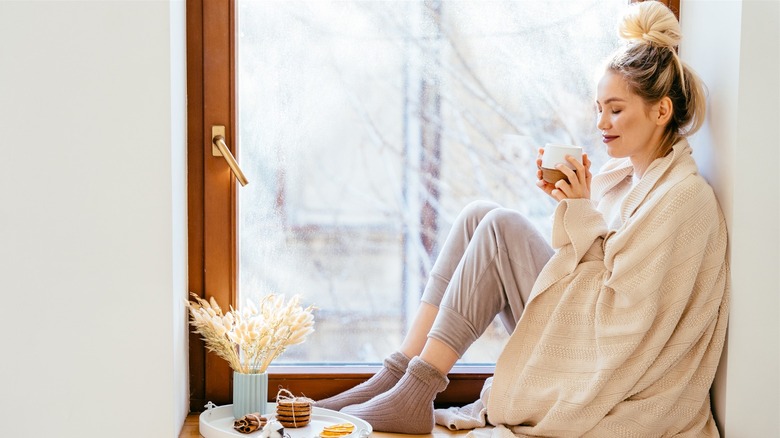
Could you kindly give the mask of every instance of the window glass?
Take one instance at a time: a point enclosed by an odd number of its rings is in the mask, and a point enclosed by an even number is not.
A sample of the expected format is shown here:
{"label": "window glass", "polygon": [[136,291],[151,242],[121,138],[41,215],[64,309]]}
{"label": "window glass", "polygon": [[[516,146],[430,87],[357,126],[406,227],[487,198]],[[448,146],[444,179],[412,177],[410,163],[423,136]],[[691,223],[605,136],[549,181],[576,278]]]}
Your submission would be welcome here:
{"label": "window glass", "polygon": [[[617,44],[615,22],[626,0],[560,1],[238,1],[238,101],[240,162],[252,183],[239,190],[239,302],[270,292],[301,296],[303,303],[317,306],[315,333],[303,344],[290,349],[274,363],[378,363],[399,346],[416,308],[429,271],[455,216],[470,200],[489,199],[524,213],[548,236],[553,202],[535,187],[537,148],[550,141],[583,145],[597,167],[605,160],[596,128],[593,91],[599,64]],[[498,322],[461,359],[462,363],[494,363],[508,335]]]}

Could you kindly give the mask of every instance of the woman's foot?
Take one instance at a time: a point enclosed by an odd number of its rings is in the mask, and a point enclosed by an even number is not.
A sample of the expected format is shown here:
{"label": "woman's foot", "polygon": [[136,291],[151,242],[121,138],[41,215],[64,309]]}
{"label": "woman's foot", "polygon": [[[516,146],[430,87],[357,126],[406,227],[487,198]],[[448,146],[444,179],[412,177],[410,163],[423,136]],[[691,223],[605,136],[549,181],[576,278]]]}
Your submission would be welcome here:
{"label": "woman's foot", "polygon": [[399,352],[395,352],[385,359],[383,368],[376,374],[367,381],[351,389],[332,397],[315,402],[315,406],[327,409],[338,411],[346,406],[358,404],[365,402],[380,394],[392,388],[403,376],[409,364],[409,358]]}
{"label": "woman's foot", "polygon": [[341,412],[361,418],[371,424],[375,431],[412,434],[427,434],[431,432],[434,426],[433,401],[437,394],[445,389],[449,381],[443,373],[420,358],[416,357],[410,361],[405,374],[392,389],[363,403],[345,407]]}

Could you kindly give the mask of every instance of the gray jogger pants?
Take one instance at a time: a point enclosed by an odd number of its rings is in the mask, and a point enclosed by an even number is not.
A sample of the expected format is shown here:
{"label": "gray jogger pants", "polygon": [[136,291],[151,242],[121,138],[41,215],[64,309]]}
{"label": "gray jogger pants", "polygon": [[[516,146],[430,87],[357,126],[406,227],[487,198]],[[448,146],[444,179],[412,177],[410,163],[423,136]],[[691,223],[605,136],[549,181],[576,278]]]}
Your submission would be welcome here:
{"label": "gray jogger pants", "polygon": [[501,207],[493,202],[477,201],[466,206],[456,220],[432,269],[422,298],[423,302],[439,307],[439,311],[428,336],[445,343],[461,356],[472,343],[485,331],[496,315],[500,315],[501,320],[508,332],[512,333],[521,315],[535,281],[544,266],[553,254],[553,250],[531,223],[518,212]]}

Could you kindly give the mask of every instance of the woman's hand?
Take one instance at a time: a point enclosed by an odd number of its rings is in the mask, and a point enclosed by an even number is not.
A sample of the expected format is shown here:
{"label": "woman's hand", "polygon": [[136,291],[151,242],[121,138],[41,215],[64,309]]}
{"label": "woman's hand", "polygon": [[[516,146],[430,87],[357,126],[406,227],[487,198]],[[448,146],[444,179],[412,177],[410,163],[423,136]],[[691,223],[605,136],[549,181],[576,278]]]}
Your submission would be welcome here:
{"label": "woman's hand", "polygon": [[581,163],[571,156],[566,154],[566,160],[575,167],[575,171],[562,163],[557,165],[555,168],[565,174],[569,181],[562,179],[554,184],[551,184],[543,180],[541,168],[542,158],[544,150],[540,148],[537,158],[537,186],[541,188],[544,192],[558,201],[565,199],[590,199],[590,188],[592,175],[590,171],[591,163],[586,153],[583,154]]}

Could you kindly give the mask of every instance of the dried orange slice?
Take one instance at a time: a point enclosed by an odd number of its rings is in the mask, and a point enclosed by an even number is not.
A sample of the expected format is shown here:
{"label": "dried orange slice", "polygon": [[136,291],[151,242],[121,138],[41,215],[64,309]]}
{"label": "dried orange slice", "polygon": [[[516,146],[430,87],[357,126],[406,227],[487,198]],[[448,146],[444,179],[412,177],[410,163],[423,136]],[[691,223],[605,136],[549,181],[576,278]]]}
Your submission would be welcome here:
{"label": "dried orange slice", "polygon": [[329,426],[324,427],[319,436],[322,438],[333,438],[345,436],[350,434],[355,430],[355,425],[347,422],[348,423],[342,423],[336,424]]}

